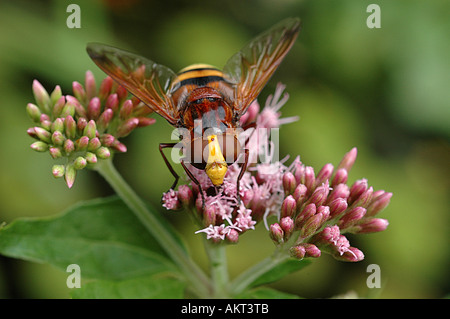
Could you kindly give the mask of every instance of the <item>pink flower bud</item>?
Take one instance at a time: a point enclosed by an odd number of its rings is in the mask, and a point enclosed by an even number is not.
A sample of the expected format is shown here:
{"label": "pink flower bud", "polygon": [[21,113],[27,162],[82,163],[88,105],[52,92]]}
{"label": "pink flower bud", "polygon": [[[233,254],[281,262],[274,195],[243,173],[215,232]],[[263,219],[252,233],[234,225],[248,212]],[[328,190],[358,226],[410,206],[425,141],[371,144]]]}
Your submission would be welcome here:
{"label": "pink flower bud", "polygon": [[333,172],[334,167],[332,164],[328,163],[329,164],[324,165],[317,175],[316,178],[315,187],[319,186],[329,180]]}
{"label": "pink flower bud", "polygon": [[384,191],[381,195],[377,196],[373,196],[373,198],[367,210],[366,216],[370,216],[371,217],[376,215],[377,214],[389,205],[390,201],[391,198],[393,194],[389,192],[384,194]]}
{"label": "pink flower bud", "polygon": [[162,201],[163,202],[162,206],[164,207],[168,210],[176,210],[180,208],[181,206],[181,204],[179,200],[178,199],[178,193],[172,189],[169,190],[169,191],[163,194]]}
{"label": "pink flower bud", "polygon": [[109,147],[113,145],[113,144],[116,140],[114,136],[110,134],[104,134],[100,136],[100,140],[102,144],[103,145]]}
{"label": "pink flower bud", "polygon": [[180,185],[178,189],[178,197],[180,201],[184,207],[192,207],[194,204],[194,196],[192,191],[190,187],[186,185]]}
{"label": "pink flower bud", "polygon": [[78,100],[84,102],[86,99],[86,93],[83,87],[79,82],[75,81],[72,84],[73,93]]}
{"label": "pink flower bud", "polygon": [[323,217],[322,224],[326,221],[327,221],[330,216],[330,208],[327,206],[321,206],[317,207],[317,213],[323,214],[322,215]]}
{"label": "pink flower bud", "polygon": [[230,229],[228,233],[227,232],[226,237],[227,241],[231,244],[235,244],[238,243],[239,239],[239,234],[237,230],[235,229]]}
{"label": "pink flower bud", "polygon": [[48,114],[50,111],[50,98],[47,92],[44,88],[40,83],[39,81],[35,80],[34,79],[32,86],[33,93],[38,106],[43,112]]}
{"label": "pink flower bud", "polygon": [[296,210],[296,202],[293,196],[291,195],[290,195],[286,197],[282,204],[281,211],[281,216],[284,217],[288,216],[291,217],[293,216]]}
{"label": "pink flower bud", "polygon": [[85,151],[87,149],[89,141],[89,138],[86,136],[82,136],[82,137],[75,141],[75,149],[78,151]]}
{"label": "pink flower bud", "polygon": [[66,154],[66,155],[70,155],[75,149],[75,146],[72,140],[70,139],[66,139],[64,143],[63,148]]}
{"label": "pink flower bud", "polygon": [[342,255],[337,253],[334,254],[333,257],[338,260],[342,261],[351,262],[356,262],[361,261],[364,259],[364,255],[362,251],[354,247],[349,247]]}
{"label": "pink flower bud", "polygon": [[69,139],[71,139],[75,138],[76,134],[76,123],[72,116],[70,115],[66,116],[64,122],[65,127],[66,135]]}
{"label": "pink flower bud", "polygon": [[47,143],[51,143],[51,133],[43,128],[39,127],[34,127],[34,133],[35,133],[37,138],[38,138],[42,141]]}
{"label": "pink flower bud", "polygon": [[137,126],[139,124],[139,120],[136,118],[131,118],[129,119],[121,125],[119,127],[117,130],[116,135],[116,137],[122,137],[126,136],[132,132]]}
{"label": "pink flower bud", "polygon": [[302,244],[305,249],[305,257],[308,257],[317,258],[321,256],[321,251],[316,245],[308,243],[303,243],[305,244]]}
{"label": "pink flower bud", "polygon": [[344,168],[348,172],[350,171],[356,159],[357,155],[357,149],[356,147],[354,148],[344,155],[343,159],[342,159],[337,168],[338,169]]}
{"label": "pink flower bud", "polygon": [[270,225],[269,233],[270,237],[275,243],[275,244],[279,244],[283,243],[284,233],[284,232],[281,227],[278,223],[277,223]]}
{"label": "pink flower bud", "polygon": [[97,157],[94,153],[88,152],[86,152],[85,157],[88,164],[93,164],[97,163]]}
{"label": "pink flower bud", "polygon": [[315,176],[314,169],[310,166],[308,166],[306,167],[305,168],[304,182],[303,184],[307,187],[309,195],[310,194],[311,194],[314,188],[315,184]]}
{"label": "pink flower bud", "polygon": [[62,96],[62,91],[60,86],[58,85],[56,85],[54,90],[53,91],[50,95],[50,100],[51,104],[49,105],[54,105]]}
{"label": "pink flower bud", "polygon": [[73,165],[76,170],[80,170],[86,167],[87,163],[87,161],[84,157],[80,156],[74,160]]}
{"label": "pink flower bud", "polygon": [[330,218],[334,218],[337,217],[347,209],[348,205],[346,200],[342,198],[336,198],[336,199],[332,201],[329,205],[330,213]]}
{"label": "pink flower bud", "polygon": [[295,229],[297,230],[302,228],[306,220],[310,218],[312,216],[316,214],[316,208],[315,204],[307,204],[304,209],[296,216],[295,221]]}
{"label": "pink flower bud", "polygon": [[309,237],[313,235],[322,224],[323,218],[323,214],[321,213],[316,213],[316,214],[307,219],[303,225],[301,229],[300,236],[300,238],[304,239]]}
{"label": "pink flower bud", "polygon": [[38,141],[33,143],[29,146],[34,150],[40,152],[44,152],[48,150],[48,146],[49,147],[47,143],[40,141]]}
{"label": "pink flower bud", "polygon": [[339,184],[344,184],[347,182],[348,178],[348,173],[346,169],[342,168],[337,170],[335,175],[332,181],[331,186],[333,187]]}
{"label": "pink flower bud", "polygon": [[132,101],[130,100],[125,100],[121,108],[119,113],[119,117],[123,120],[129,118],[132,112],[134,107]]}
{"label": "pink flower bud", "polygon": [[110,150],[106,147],[100,147],[96,152],[96,154],[99,158],[104,159],[106,159],[110,157],[111,155]]}
{"label": "pink flower bud", "polygon": [[100,116],[101,110],[101,102],[99,98],[97,97],[93,97],[89,102],[87,109],[87,117],[92,120],[92,119],[95,120]]}
{"label": "pink flower bud", "polygon": [[115,92],[114,94],[111,94],[107,99],[105,105],[106,108],[109,108],[112,109],[115,113],[118,109],[119,101],[118,96]]}
{"label": "pink flower bud", "polygon": [[95,137],[95,138],[89,140],[88,146],[87,150],[92,152],[98,149],[102,145],[99,139],[100,138]]}
{"label": "pink flower bud", "polygon": [[53,122],[51,127],[51,131],[54,132],[59,131],[60,133],[64,132],[64,119],[60,118],[56,118]]}
{"label": "pink flower bud", "polygon": [[353,225],[358,221],[362,219],[366,213],[366,209],[362,207],[358,206],[352,209],[348,212],[340,219],[339,224],[340,229],[344,229]]}
{"label": "pink flower bud", "polygon": [[359,223],[354,227],[355,229],[354,233],[362,234],[378,232],[383,231],[386,229],[389,224],[388,220],[379,218],[365,218]]}
{"label": "pink flower bud", "polygon": [[65,172],[65,166],[63,165],[53,165],[52,170],[52,174],[55,178],[59,178],[64,176]]}
{"label": "pink flower bud", "polygon": [[99,89],[99,97],[101,101],[103,101],[109,96],[114,82],[111,77],[107,76],[102,82]]}
{"label": "pink flower bud", "polygon": [[96,137],[97,127],[96,128],[96,123],[94,120],[90,120],[87,124],[85,128],[84,127],[83,135],[84,135],[91,139]]}
{"label": "pink flower bud", "polygon": [[283,219],[282,217],[279,224],[282,229],[284,232],[284,240],[287,241],[292,233],[294,229],[294,222],[292,218],[290,217],[284,217]]}
{"label": "pink flower bud", "polygon": [[311,195],[307,202],[308,204],[311,203],[316,204],[314,205],[319,206],[323,204],[327,199],[327,197],[329,193],[329,187],[327,183],[325,184],[323,184],[315,189],[314,193]]}
{"label": "pink flower bud", "polygon": [[328,204],[334,201],[335,199],[340,198],[344,199],[346,202],[350,194],[350,192],[349,187],[345,184],[339,184],[335,186],[329,195],[326,202]]}
{"label": "pink flower bud", "polygon": [[283,176],[282,179],[285,196],[293,193],[297,185],[294,175],[290,172],[286,172]]}
{"label": "pink flower bud", "polygon": [[[85,108],[80,104],[79,100],[72,96],[68,95],[66,95],[66,101],[67,99],[66,107],[67,105],[71,105],[74,107],[75,111],[76,114],[80,117],[87,117],[87,113]],[[69,114],[72,115],[73,117],[73,114]],[[60,116],[63,117],[65,116]],[[64,110],[63,111],[64,113]]]}
{"label": "pink flower bud", "polygon": [[39,108],[39,107],[34,104],[30,103],[28,103],[26,109],[27,113],[31,119],[32,120],[37,123],[41,122],[40,121],[41,112]]}
{"label": "pink flower bud", "polygon": [[66,104],[66,100],[64,96],[61,96],[55,103],[52,110],[52,113],[54,117],[61,117],[61,115],[62,111]]}
{"label": "pink flower bud", "polygon": [[153,118],[143,117],[138,117],[138,122],[139,120],[138,127],[145,127],[154,124],[156,121],[157,120]]}
{"label": "pink flower bud", "polygon": [[104,131],[108,126],[112,119],[114,115],[114,111],[111,109],[109,108],[104,110],[96,122],[97,124],[97,129],[100,131]]}
{"label": "pink flower bud", "polygon": [[303,245],[299,245],[297,246],[291,247],[289,250],[291,256],[295,258],[300,260],[304,258],[306,253],[306,250],[304,246]]}
{"label": "pink flower bud", "polygon": [[94,76],[92,72],[91,71],[87,71],[85,77],[85,81],[86,95],[88,100],[90,100],[94,97],[96,96],[96,92],[97,92],[96,88],[96,84]]}
{"label": "pink flower bud", "polygon": [[303,184],[299,184],[294,191],[293,196],[296,201],[297,210],[299,210],[303,204],[305,199],[307,195],[307,189],[305,185]]}
{"label": "pink flower bud", "polygon": [[52,158],[55,159],[62,157],[62,153],[60,149],[61,148],[55,147],[50,147],[49,150],[49,152]]}
{"label": "pink flower bud", "polygon": [[362,180],[358,180],[351,186],[350,191],[349,203],[352,203],[367,190],[368,186],[367,179],[360,179]]}

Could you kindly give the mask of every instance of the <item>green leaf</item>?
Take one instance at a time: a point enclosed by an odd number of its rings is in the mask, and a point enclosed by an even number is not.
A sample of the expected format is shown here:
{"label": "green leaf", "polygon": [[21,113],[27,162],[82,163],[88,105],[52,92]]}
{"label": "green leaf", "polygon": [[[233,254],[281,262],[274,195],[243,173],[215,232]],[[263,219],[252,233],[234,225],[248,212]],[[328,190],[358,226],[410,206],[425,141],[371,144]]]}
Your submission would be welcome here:
{"label": "green leaf", "polygon": [[145,276],[119,281],[98,280],[82,284],[81,288],[72,289],[71,296],[76,299],[144,299],[183,298],[185,285],[181,282],[173,278],[153,276]]}
{"label": "green leaf", "polygon": [[27,218],[15,220],[11,224],[0,229],[0,253],[8,256],[32,261],[48,263],[66,271],[67,265],[76,264],[80,266],[82,279],[93,278],[109,280],[121,280],[170,271],[176,271],[175,267],[168,259],[159,246],[123,202],[116,197],[87,201],[74,206],[64,213],[55,216],[43,218]]}
{"label": "green leaf", "polygon": [[267,271],[260,276],[255,279],[248,287],[254,287],[269,283],[274,282],[284,277],[289,274],[299,270],[303,268],[311,263],[311,261],[307,259],[300,260],[289,258],[283,262]]}
{"label": "green leaf", "polygon": [[240,299],[299,299],[300,297],[296,295],[291,294],[282,292],[271,288],[265,287],[259,287],[261,288],[257,288],[246,291],[236,296],[235,297],[235,298]]}

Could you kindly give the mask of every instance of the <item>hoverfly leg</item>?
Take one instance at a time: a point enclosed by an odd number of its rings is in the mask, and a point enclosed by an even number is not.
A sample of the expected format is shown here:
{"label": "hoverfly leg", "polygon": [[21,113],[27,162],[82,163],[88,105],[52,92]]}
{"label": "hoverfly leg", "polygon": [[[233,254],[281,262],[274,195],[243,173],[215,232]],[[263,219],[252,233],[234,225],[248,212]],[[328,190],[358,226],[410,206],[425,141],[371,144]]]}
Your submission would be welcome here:
{"label": "hoverfly leg", "polygon": [[239,174],[237,179],[236,190],[236,194],[238,203],[238,207],[239,207],[241,203],[240,192],[240,181],[242,178],[246,170],[248,165],[249,155],[249,151],[248,149],[244,149],[244,156],[245,160],[243,165],[242,166]]}
{"label": "hoverfly leg", "polygon": [[203,190],[199,182],[189,169],[186,166],[183,160],[180,161],[180,162],[186,173],[191,180],[197,185],[199,189],[199,193],[201,194],[202,200],[202,210],[206,209],[205,208],[205,198]]}
{"label": "hoverfly leg", "polygon": [[175,171],[166,157],[163,151],[164,148],[172,148],[176,146],[178,144],[176,143],[160,143],[159,146],[159,150],[161,154],[166,165],[173,176],[174,176],[175,180],[170,189],[172,189],[174,190],[178,182],[179,178],[178,174]]}

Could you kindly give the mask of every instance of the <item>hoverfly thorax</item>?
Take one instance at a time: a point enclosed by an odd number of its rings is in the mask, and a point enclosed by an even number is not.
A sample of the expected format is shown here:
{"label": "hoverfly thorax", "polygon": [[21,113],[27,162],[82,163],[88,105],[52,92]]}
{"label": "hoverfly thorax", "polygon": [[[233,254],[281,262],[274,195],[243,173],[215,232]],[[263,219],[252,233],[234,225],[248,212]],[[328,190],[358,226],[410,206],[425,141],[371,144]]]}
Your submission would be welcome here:
{"label": "hoverfly thorax", "polygon": [[[184,133],[183,141],[185,156],[181,163],[187,175],[200,187],[200,183],[190,171],[185,162],[205,171],[215,186],[221,185],[228,166],[236,161],[241,149],[237,137],[239,119],[257,97],[291,48],[300,30],[300,19],[290,17],[255,38],[229,59],[222,70],[206,64],[196,64],[183,69],[177,74],[167,67],[132,53],[102,44],[92,43],[87,46],[88,54],[98,66],[132,94],[175,127],[182,129],[190,133]],[[161,143],[159,148],[165,162],[175,179],[172,189],[176,186],[179,176],[173,169],[163,152],[164,148],[178,147],[178,143]],[[243,147],[245,159],[237,180],[237,189],[248,163],[248,150]]]}

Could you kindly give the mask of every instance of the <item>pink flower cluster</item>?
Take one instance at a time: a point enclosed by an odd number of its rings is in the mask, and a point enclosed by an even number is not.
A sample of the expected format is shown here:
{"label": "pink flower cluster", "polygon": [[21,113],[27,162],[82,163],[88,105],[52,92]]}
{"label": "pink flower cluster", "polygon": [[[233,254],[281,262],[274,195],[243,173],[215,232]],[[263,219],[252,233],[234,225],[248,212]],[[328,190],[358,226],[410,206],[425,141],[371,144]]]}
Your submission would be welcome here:
{"label": "pink flower cluster", "polygon": [[[236,190],[236,182],[241,167],[236,163],[230,166],[220,190],[216,190],[204,171],[190,167],[191,171],[200,183],[205,193],[205,206],[194,182],[179,186],[177,191],[171,190],[163,195],[163,206],[171,211],[185,207],[192,211],[201,229],[195,233],[205,233],[207,238],[216,242],[226,241],[235,244],[241,235],[248,230],[253,229],[258,222],[263,221],[274,243],[289,250],[291,256],[301,259],[305,257],[319,257],[322,251],[332,254],[337,259],[349,261],[359,261],[365,257],[361,251],[351,246],[344,233],[369,233],[385,230],[388,224],[387,220],[373,217],[387,206],[393,193],[374,191],[364,179],[356,181],[350,188],[347,184],[348,174],[356,158],[357,152],[355,147],[347,153],[335,170],[332,164],[326,164],[316,175],[313,167],[303,165],[298,156],[288,167],[285,163],[289,157],[279,160],[275,142],[270,137],[280,125],[296,121],[296,117],[282,119],[279,110],[288,98],[287,94],[282,95],[285,87],[279,84],[274,95],[269,97],[263,110],[260,112],[258,103],[254,102],[240,120],[242,127],[255,122],[257,127],[248,129],[240,135],[250,153],[249,158],[250,165],[240,181],[240,189]],[[276,221],[269,224],[270,216],[275,216]],[[238,190],[241,202],[236,199]]]}

